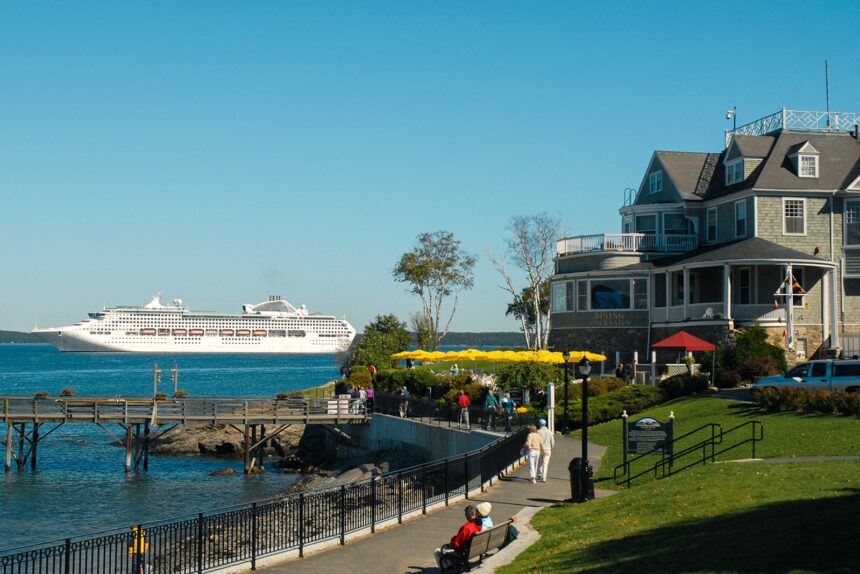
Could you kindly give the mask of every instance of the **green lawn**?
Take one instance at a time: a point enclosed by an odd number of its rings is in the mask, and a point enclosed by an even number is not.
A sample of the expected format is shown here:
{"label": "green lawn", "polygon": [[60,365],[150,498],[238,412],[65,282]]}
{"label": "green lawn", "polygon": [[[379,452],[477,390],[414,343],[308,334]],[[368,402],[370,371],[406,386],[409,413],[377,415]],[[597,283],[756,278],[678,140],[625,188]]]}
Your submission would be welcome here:
{"label": "green lawn", "polygon": [[[609,497],[580,505],[564,504],[540,511],[531,522],[541,533],[542,538],[499,573],[592,572],[843,572],[857,572],[857,550],[860,546],[860,529],[856,525],[860,507],[860,460],[775,463],[725,463],[697,466],[663,480],[644,480]],[[759,420],[764,424],[765,440],[759,444],[757,455],[765,458],[816,455],[860,455],[860,418],[822,415],[764,414],[751,405],[702,396],[678,399],[631,417],[631,421],[646,415],[665,421],[670,410],[676,415],[676,436],[709,422],[720,423],[725,430],[747,420]],[[611,468],[621,461],[621,420],[590,428],[589,441],[608,446],[598,477],[598,487],[611,487]],[[748,445],[722,459],[750,457]]]}
{"label": "green lawn", "polygon": [[[760,458],[789,457],[815,455],[860,455],[860,418],[814,414],[800,415],[792,413],[765,414],[753,405],[706,396],[698,396],[677,399],[629,417],[631,422],[647,415],[666,422],[670,411],[675,413],[675,435],[680,436],[707,423],[719,423],[725,431],[746,421],[757,420],[764,425],[764,440],[757,445],[756,455]],[[608,446],[597,475],[599,488],[613,488],[611,480],[601,480],[612,476],[613,468],[622,462],[621,419],[589,428],[589,442]],[[752,454],[750,445],[745,445],[722,456],[718,460],[749,458]],[[696,443],[711,435],[703,433],[694,435],[680,442],[677,448]],[[725,447],[749,436],[749,431],[739,431],[744,433],[725,436]],[[644,457],[657,461],[657,455]],[[642,469],[647,461],[643,459],[640,464]]]}
{"label": "green lawn", "polygon": [[566,504],[540,511],[531,522],[541,532],[542,538],[499,573],[589,572],[594,573],[630,572],[645,573],[703,572],[856,572],[860,533],[856,520],[860,509],[860,461],[836,461],[817,463],[731,463],[699,467],[660,481],[653,481],[583,505]]}

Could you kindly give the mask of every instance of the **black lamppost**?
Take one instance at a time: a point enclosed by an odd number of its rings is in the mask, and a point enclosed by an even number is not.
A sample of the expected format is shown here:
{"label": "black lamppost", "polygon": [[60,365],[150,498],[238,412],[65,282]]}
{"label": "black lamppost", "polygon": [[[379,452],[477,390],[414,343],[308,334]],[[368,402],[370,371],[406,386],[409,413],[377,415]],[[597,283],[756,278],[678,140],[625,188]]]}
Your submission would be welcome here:
{"label": "black lamppost", "polygon": [[569,372],[568,367],[570,356],[569,350],[566,350],[561,354],[564,361],[564,398],[563,421],[561,430],[562,434],[566,435],[570,434],[568,412],[568,399],[569,377]]}
{"label": "black lamppost", "polygon": [[589,498],[588,478],[589,480],[588,469],[589,468],[588,457],[588,381],[592,366],[584,354],[582,358],[577,365],[578,374],[582,379],[582,385],[581,389],[582,397],[582,449],[581,476],[580,483],[581,487],[580,494],[580,499],[576,502],[586,502]]}

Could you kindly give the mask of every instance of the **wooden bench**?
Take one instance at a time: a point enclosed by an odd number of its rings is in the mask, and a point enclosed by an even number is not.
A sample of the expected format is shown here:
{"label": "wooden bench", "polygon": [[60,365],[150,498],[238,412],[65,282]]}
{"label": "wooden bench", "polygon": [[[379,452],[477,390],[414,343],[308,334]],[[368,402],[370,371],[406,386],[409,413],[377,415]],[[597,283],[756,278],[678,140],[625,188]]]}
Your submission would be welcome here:
{"label": "wooden bench", "polygon": [[488,530],[483,531],[472,536],[465,554],[459,557],[464,561],[460,568],[466,571],[470,571],[472,561],[478,558],[478,564],[480,564],[488,553],[494,550],[501,548],[505,543],[507,539],[512,520],[509,520]]}

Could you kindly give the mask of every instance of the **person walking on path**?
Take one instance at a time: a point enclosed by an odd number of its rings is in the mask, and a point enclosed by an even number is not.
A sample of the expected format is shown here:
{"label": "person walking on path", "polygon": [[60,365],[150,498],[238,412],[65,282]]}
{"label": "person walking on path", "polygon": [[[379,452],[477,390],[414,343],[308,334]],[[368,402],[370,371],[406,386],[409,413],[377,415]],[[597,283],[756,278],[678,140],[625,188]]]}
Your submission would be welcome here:
{"label": "person walking on path", "polygon": [[496,428],[495,422],[496,414],[499,408],[499,403],[491,391],[485,399],[484,404],[485,418],[483,426],[483,430],[489,430],[491,426],[494,433]]}
{"label": "person walking on path", "polygon": [[400,418],[405,418],[408,413],[409,407],[409,403],[411,395],[406,386],[403,385],[400,398],[400,407],[399,412]]}
{"label": "person walking on path", "polygon": [[501,405],[503,412],[505,424],[505,432],[510,433],[511,431],[511,422],[516,408],[516,404],[511,398],[510,393],[504,393]]}
{"label": "person walking on path", "polygon": [[469,410],[471,403],[470,399],[463,390],[460,390],[457,402],[460,409],[460,414],[458,422],[458,429],[462,428],[463,423],[467,429],[470,429]]}
{"label": "person walking on path", "polygon": [[526,438],[526,441],[523,447],[523,451],[527,457],[530,482],[536,484],[537,467],[538,459],[542,449],[542,445],[540,436],[537,432],[537,427],[534,425],[529,425],[529,433]]}
{"label": "person walking on path", "polygon": [[370,374],[371,380],[373,380],[377,371],[375,365],[371,364],[368,368]]}
{"label": "person walking on path", "polygon": [[555,445],[555,441],[553,433],[547,427],[547,423],[545,419],[539,419],[537,432],[540,437],[542,446],[538,464],[537,479],[541,482],[546,482],[548,475],[548,467],[551,456],[551,452]]}
{"label": "person walking on path", "polygon": [[450,373],[452,377],[455,377],[459,375],[459,368],[458,366],[455,362],[450,369]]}
{"label": "person walking on path", "polygon": [[473,536],[481,531],[481,524],[478,518],[478,512],[476,507],[470,504],[465,507],[464,512],[466,521],[460,528],[455,536],[450,540],[450,544],[445,544],[434,550],[434,556],[438,565],[441,570],[451,567],[455,563],[462,561],[457,559],[464,554],[469,541]]}

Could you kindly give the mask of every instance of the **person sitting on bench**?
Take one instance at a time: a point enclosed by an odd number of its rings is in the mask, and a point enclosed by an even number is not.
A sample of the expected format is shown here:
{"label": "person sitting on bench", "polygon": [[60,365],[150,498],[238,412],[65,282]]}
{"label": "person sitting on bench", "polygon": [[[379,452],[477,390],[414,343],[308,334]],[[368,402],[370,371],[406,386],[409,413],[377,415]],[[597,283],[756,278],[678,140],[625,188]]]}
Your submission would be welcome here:
{"label": "person sitting on bench", "polygon": [[481,531],[482,527],[478,514],[477,508],[470,504],[464,510],[466,521],[460,528],[455,536],[451,539],[450,544],[445,544],[434,550],[434,556],[440,569],[445,569],[451,564],[452,560],[462,556],[465,552],[469,542],[472,537]]}
{"label": "person sitting on bench", "polygon": [[478,513],[477,520],[481,523],[482,531],[490,529],[494,526],[493,522],[489,515],[492,509],[491,503],[487,502],[480,502],[476,507]]}

